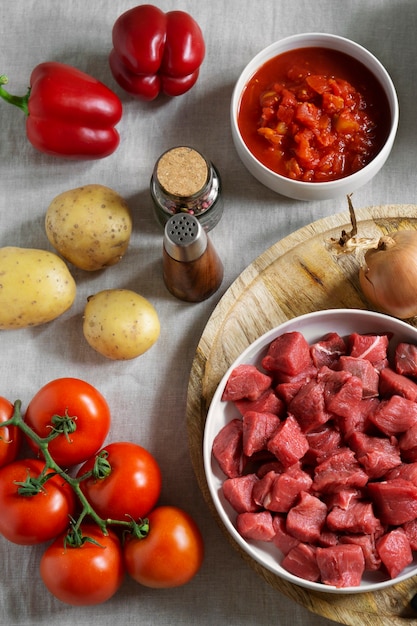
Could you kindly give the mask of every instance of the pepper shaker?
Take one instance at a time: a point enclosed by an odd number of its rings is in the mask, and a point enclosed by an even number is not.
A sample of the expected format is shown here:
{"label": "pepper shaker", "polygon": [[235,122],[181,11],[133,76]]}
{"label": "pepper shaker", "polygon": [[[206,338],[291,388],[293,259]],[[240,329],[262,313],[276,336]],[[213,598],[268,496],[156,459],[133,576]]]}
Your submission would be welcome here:
{"label": "pepper shaker", "polygon": [[187,302],[200,302],[211,296],[219,287],[223,279],[223,264],[207,234],[198,220],[194,215],[180,214],[171,217],[165,225],[163,245],[163,277],[168,290],[176,297]]}
{"label": "pepper shaker", "polygon": [[223,203],[221,195],[221,182],[219,173],[213,164],[206,159],[200,152],[188,146],[179,146],[166,151],[161,155],[155,165],[150,184],[150,192],[152,197],[156,218],[163,227],[172,215],[184,213],[196,216],[207,233],[218,224],[223,212]]}

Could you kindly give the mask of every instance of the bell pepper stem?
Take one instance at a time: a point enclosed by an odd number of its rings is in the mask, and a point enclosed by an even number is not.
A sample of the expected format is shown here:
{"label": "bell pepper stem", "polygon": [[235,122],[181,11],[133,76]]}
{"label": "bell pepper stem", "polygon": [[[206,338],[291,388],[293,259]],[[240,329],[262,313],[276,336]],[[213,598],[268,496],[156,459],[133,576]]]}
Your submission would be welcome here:
{"label": "bell pepper stem", "polygon": [[8,82],[8,77],[5,75],[0,75],[0,97],[7,102],[16,106],[22,110],[27,116],[29,115],[28,104],[31,89],[29,88],[25,96],[16,96],[11,94],[4,89],[3,85],[6,85]]}

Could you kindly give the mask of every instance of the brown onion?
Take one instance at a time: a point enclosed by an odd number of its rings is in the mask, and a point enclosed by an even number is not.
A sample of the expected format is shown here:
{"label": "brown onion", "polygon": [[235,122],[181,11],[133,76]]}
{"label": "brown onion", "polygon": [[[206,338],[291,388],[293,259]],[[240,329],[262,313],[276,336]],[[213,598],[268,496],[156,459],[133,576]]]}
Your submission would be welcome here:
{"label": "brown onion", "polygon": [[411,230],[401,230],[386,236],[381,237],[376,248],[368,250],[365,255],[365,265],[360,268],[359,275],[360,285],[363,293],[370,303],[383,312],[402,319],[410,318],[417,315],[417,231]]}

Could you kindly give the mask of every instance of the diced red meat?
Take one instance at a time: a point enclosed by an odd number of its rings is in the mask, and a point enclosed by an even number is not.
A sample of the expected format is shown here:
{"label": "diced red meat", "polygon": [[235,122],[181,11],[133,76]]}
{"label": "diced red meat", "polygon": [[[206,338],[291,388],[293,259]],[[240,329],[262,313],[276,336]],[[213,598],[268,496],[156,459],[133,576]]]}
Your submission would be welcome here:
{"label": "diced red meat", "polygon": [[379,390],[379,373],[367,359],[357,358],[350,356],[341,356],[338,365],[341,370],[350,372],[354,376],[358,378],[362,381],[362,397],[365,398],[374,397],[378,396]]}
{"label": "diced red meat", "polygon": [[274,537],[276,532],[273,526],[273,519],[271,513],[267,511],[261,511],[259,512],[246,512],[238,514],[236,520],[236,527],[240,535],[247,540],[263,541],[270,542]]}
{"label": "diced red meat", "polygon": [[281,473],[270,472],[255,485],[253,492],[253,497],[256,503],[273,512],[286,513],[296,502],[301,492],[310,490],[313,481],[311,477],[296,464]]}
{"label": "diced red meat", "polygon": [[310,545],[304,543],[300,543],[287,553],[282,562],[282,567],[294,575],[306,580],[314,582],[318,581],[320,578],[320,571],[317,564],[316,555],[316,549]]}
{"label": "diced red meat", "polygon": [[337,421],[337,425],[338,429],[345,440],[348,440],[352,433],[359,431],[360,432],[367,432],[371,430],[378,430],[369,422],[369,415],[376,409],[380,402],[379,398],[366,398],[353,407],[350,415],[338,416]]}
{"label": "diced red meat", "polygon": [[404,530],[400,528],[392,530],[381,537],[376,543],[376,547],[381,560],[392,579],[399,575],[406,566],[410,564],[413,560],[412,552],[408,538]]}
{"label": "diced red meat", "polygon": [[275,372],[274,376],[278,384],[277,387],[278,390],[280,384],[284,385],[289,384],[293,385],[300,384],[304,384],[317,377],[317,368],[311,364],[310,366],[303,370],[299,374],[293,375],[287,374],[280,372]]}
{"label": "diced red meat", "polygon": [[404,460],[411,463],[417,461],[417,423],[399,437],[399,446],[403,459]]}
{"label": "diced red meat", "polygon": [[267,371],[292,376],[299,374],[304,370],[308,368],[312,363],[309,344],[299,331],[285,333],[278,337],[269,345],[267,353],[262,361],[263,368]]}
{"label": "diced red meat", "polygon": [[273,434],[281,424],[279,417],[274,414],[254,411],[247,411],[242,418],[243,426],[243,451],[245,455],[249,457],[265,448],[268,441]]}
{"label": "diced red meat", "polygon": [[402,527],[406,534],[409,541],[411,550],[416,552],[417,548],[417,518],[403,524]]}
{"label": "diced red meat", "polygon": [[354,587],[360,585],[365,566],[365,561],[362,549],[359,545],[349,544],[339,544],[335,546],[324,548],[318,547],[316,552],[317,562],[320,572],[321,581],[326,584],[334,586],[337,588]]}
{"label": "diced red meat", "polygon": [[339,431],[332,426],[326,425],[319,430],[306,433],[306,437],[309,445],[309,448],[305,457],[307,464],[311,465],[322,461],[329,456],[334,453],[337,449],[341,447],[342,439]]}
{"label": "diced red meat", "polygon": [[379,519],[375,517],[373,510],[372,504],[369,502],[353,501],[348,508],[344,509],[335,506],[327,515],[326,524],[330,530],[337,532],[373,534],[382,531],[382,527]]}
{"label": "diced red meat", "polygon": [[368,476],[358,463],[353,451],[346,447],[336,452],[315,467],[312,490],[318,493],[325,494],[332,493],[350,488],[362,488],[368,483]]}
{"label": "diced red meat", "polygon": [[352,333],[349,337],[348,342],[350,356],[369,360],[374,365],[378,367],[378,370],[387,360],[387,353],[389,341],[389,337],[385,334],[379,335],[365,335],[356,333]]}
{"label": "diced red meat", "polygon": [[385,477],[386,480],[390,480],[396,478],[401,478],[411,482],[417,486],[417,462],[413,462],[409,463],[402,463],[389,471],[387,473]]}
{"label": "diced red meat", "polygon": [[289,414],[285,420],[281,422],[267,443],[267,449],[276,456],[279,461],[286,467],[293,465],[302,458],[307,451],[309,446],[306,436],[302,431],[295,417]]}
{"label": "diced red meat", "polygon": [[363,490],[355,488],[347,488],[331,494],[326,498],[326,502],[329,512],[333,507],[337,507],[345,510],[349,508],[352,502],[360,500],[364,498]]}
{"label": "diced red meat", "polygon": [[324,384],[324,400],[326,410],[331,414],[344,417],[350,416],[362,399],[363,392],[361,379],[357,378],[347,371],[335,371],[325,367],[318,373],[318,381]]}
{"label": "diced red meat", "polygon": [[300,380],[296,381],[280,383],[275,387],[275,391],[279,398],[283,401],[284,405],[288,406],[292,400],[301,388],[306,384],[306,380]]}
{"label": "diced red meat", "polygon": [[257,400],[250,400],[246,399],[236,400],[234,404],[242,416],[248,411],[254,411],[272,413],[280,417],[284,415],[285,411],[285,405],[282,399],[278,397],[272,388],[269,388],[262,393]]}
{"label": "diced red meat", "polygon": [[383,437],[373,437],[360,432],[354,432],[349,439],[349,446],[353,449],[360,464],[362,465],[370,479],[375,479],[383,477],[389,470],[401,464],[402,461],[398,441],[393,437],[389,438]]}
{"label": "diced red meat", "polygon": [[259,478],[262,478],[271,471],[275,473],[281,473],[285,470],[283,466],[274,456],[272,460],[266,460],[260,464],[256,471]]}
{"label": "diced red meat", "polygon": [[396,372],[389,367],[387,367],[381,370],[379,380],[379,393],[382,398],[387,398],[394,395],[398,395],[415,402],[417,401],[417,383],[403,375]]}
{"label": "diced red meat", "polygon": [[236,418],[227,423],[217,434],[214,439],[212,449],[213,456],[217,461],[221,469],[226,476],[230,478],[240,476],[243,470],[244,465],[243,446],[243,424],[241,419]]}
{"label": "diced red meat", "polygon": [[398,526],[417,518],[417,487],[412,483],[400,478],[378,482],[370,482],[368,485],[368,491],[375,506],[375,512],[383,524]]}
{"label": "diced red meat", "polygon": [[339,543],[339,536],[338,534],[327,529],[324,529],[321,533],[318,541],[318,545],[322,547],[327,547],[331,546],[336,545]]}
{"label": "diced red meat", "polygon": [[311,381],[301,387],[291,402],[289,403],[288,410],[298,421],[304,434],[318,429],[326,423],[332,416],[325,408],[324,393],[324,383],[315,381]]}
{"label": "diced red meat", "polygon": [[313,344],[310,349],[313,362],[317,369],[320,369],[323,365],[332,368],[334,364],[338,362],[339,358],[346,353],[346,341],[335,332],[330,332],[319,341]]}
{"label": "diced red meat", "polygon": [[340,538],[340,543],[345,544],[355,544],[361,547],[364,555],[365,563],[365,571],[378,571],[381,566],[381,560],[375,546],[375,539],[374,535],[369,535],[353,534],[351,535],[342,535]]}
{"label": "diced red meat", "polygon": [[417,345],[401,342],[396,347],[394,355],[394,366],[397,373],[417,378]]}
{"label": "diced red meat", "polygon": [[272,378],[260,371],[256,366],[248,364],[242,364],[234,368],[229,377],[225,386],[222,396],[222,401],[236,401],[244,398],[253,401],[257,400],[271,385]]}
{"label": "diced red meat", "polygon": [[252,512],[259,510],[259,506],[254,502],[252,494],[254,485],[260,480],[255,474],[248,474],[234,478],[229,478],[225,480],[222,487],[224,496],[237,513]]}
{"label": "diced red meat", "polygon": [[273,518],[273,526],[275,531],[275,535],[273,539],[274,545],[285,555],[293,548],[299,543],[299,540],[289,534],[286,530],[286,518],[281,515],[275,515]]}
{"label": "diced red meat", "polygon": [[327,508],[326,504],[316,497],[306,492],[301,492],[299,499],[296,505],[292,507],[288,513],[287,518],[286,527],[287,531],[302,542],[311,543],[317,542],[320,537],[326,518],[327,512]]}
{"label": "diced red meat", "polygon": [[400,396],[395,395],[387,400],[382,400],[378,405],[375,411],[369,415],[370,421],[383,433],[388,436],[397,435],[406,431],[417,423],[417,403]]}

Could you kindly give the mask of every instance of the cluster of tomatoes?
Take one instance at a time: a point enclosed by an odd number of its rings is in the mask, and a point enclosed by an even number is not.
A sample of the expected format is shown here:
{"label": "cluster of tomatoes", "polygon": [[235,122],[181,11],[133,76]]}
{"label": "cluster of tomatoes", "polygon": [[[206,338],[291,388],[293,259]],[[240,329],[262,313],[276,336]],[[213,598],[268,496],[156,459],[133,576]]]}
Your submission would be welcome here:
{"label": "cluster of tomatoes", "polygon": [[22,416],[20,400],[14,403],[0,396],[0,534],[13,543],[24,545],[47,544],[40,560],[40,573],[44,583],[51,593],[63,602],[74,605],[89,605],[101,603],[112,597],[122,584],[126,572],[140,584],[153,588],[174,587],[187,583],[197,572],[202,564],[204,549],[202,535],[190,515],[177,507],[158,505],[162,482],[161,470],[154,456],[140,445],[128,441],[113,442],[103,447],[111,422],[109,406],[100,392],[87,382],[74,378],[61,378],[49,382],[36,393]]}

